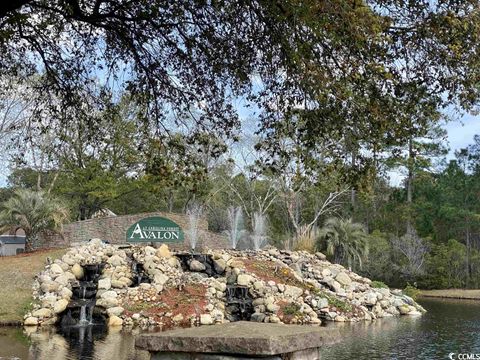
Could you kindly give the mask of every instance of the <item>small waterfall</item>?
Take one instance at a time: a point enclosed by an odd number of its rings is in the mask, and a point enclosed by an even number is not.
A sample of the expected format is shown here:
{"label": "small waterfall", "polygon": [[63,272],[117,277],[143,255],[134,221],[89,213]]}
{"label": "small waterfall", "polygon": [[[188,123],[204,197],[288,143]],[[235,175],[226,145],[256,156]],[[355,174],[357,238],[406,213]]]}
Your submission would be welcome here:
{"label": "small waterfall", "polygon": [[86,320],[87,320],[89,324],[93,324],[93,318],[94,306],[91,306],[87,308],[87,316]]}
{"label": "small waterfall", "polygon": [[132,263],[131,267],[132,273],[132,283],[131,287],[136,287],[140,285],[142,283],[151,283],[151,280],[144,268],[143,264],[139,263],[134,259],[132,259]]}
{"label": "small waterfall", "polygon": [[229,285],[226,290],[227,294],[227,309],[230,315],[230,319],[228,319],[232,321],[243,320],[250,320],[251,315],[253,312],[252,298],[250,296],[248,287],[244,286],[233,285]]}
{"label": "small waterfall", "polygon": [[182,267],[183,271],[192,271],[191,267],[191,263],[194,259],[199,262],[205,266],[205,269],[201,272],[214,277],[222,275],[224,273],[216,273],[213,258],[211,255],[207,254],[194,253],[188,252],[190,253],[178,253],[175,255],[178,259]]}
{"label": "small waterfall", "polygon": [[87,319],[87,314],[86,316],[87,310],[86,312],[87,306],[88,305],[81,305],[80,312],[79,322],[77,322],[81,325],[87,324],[90,322]]}
{"label": "small waterfall", "polygon": [[97,316],[97,323],[94,318],[94,311],[96,303],[96,298],[98,281],[104,268],[104,264],[83,265],[84,274],[83,278],[79,280],[78,284],[72,287],[72,297],[70,302],[64,313],[60,315],[60,323],[61,327],[81,326],[96,325],[101,318],[100,325],[103,321],[104,318]]}

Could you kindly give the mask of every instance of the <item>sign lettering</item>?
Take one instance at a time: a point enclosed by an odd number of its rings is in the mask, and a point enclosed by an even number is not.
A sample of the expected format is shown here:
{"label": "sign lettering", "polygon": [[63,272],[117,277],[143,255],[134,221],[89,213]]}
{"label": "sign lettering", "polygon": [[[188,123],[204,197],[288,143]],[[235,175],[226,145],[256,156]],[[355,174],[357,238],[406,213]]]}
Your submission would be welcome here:
{"label": "sign lettering", "polygon": [[141,220],[132,225],[127,231],[126,236],[127,242],[183,242],[184,238],[183,232],[179,225],[169,219],[161,217],[150,217]]}

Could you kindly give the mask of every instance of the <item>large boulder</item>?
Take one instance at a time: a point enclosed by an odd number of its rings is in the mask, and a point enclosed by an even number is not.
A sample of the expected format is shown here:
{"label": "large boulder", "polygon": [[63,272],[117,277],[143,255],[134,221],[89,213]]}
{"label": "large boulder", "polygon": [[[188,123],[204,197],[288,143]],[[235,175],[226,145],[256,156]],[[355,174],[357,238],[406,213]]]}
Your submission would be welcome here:
{"label": "large boulder", "polygon": [[273,303],[269,303],[266,305],[266,309],[270,312],[275,313],[277,313],[280,308],[279,306]]}
{"label": "large boulder", "polygon": [[[46,307],[53,308],[54,305],[57,300],[58,300],[56,295],[51,293],[48,293],[40,298],[42,307]],[[66,289],[65,287],[64,289]]]}
{"label": "large boulder", "polygon": [[111,315],[108,321],[108,326],[115,327],[122,326],[123,324],[123,320],[119,317],[115,315]]}
{"label": "large boulder", "polygon": [[317,306],[319,309],[326,308],[328,307],[328,303],[329,304],[327,299],[325,298],[321,298],[317,299]]}
{"label": "large boulder", "polygon": [[118,299],[113,297],[108,297],[110,298],[103,298],[97,299],[96,304],[97,306],[102,307],[106,309],[113,308],[111,307],[116,307],[120,304],[119,303]]}
{"label": "large boulder", "polygon": [[295,299],[299,297],[303,294],[303,289],[293,286],[287,285],[285,287],[284,295],[292,298]]}
{"label": "large boulder", "polygon": [[65,287],[60,291],[60,295],[63,299],[70,300],[73,294],[71,290],[67,287]]}
{"label": "large boulder", "polygon": [[71,256],[67,254],[63,256],[62,259],[63,262],[70,266],[74,265],[76,260]]}
{"label": "large boulder", "polygon": [[191,271],[197,272],[201,272],[206,270],[206,266],[200,262],[196,260],[192,260],[189,264],[189,267]]}
{"label": "large boulder", "polygon": [[98,281],[98,289],[108,290],[112,287],[111,280],[110,278],[103,278]]}
{"label": "large boulder", "polygon": [[116,288],[124,288],[128,286],[126,281],[124,281],[121,279],[112,279],[111,282],[111,287]]}
{"label": "large boulder", "polygon": [[163,285],[169,280],[169,277],[165,275],[162,273],[157,273],[154,277],[154,281],[156,284]]}
{"label": "large boulder", "polygon": [[114,255],[110,257],[107,261],[109,264],[115,267],[119,266],[124,264],[125,262],[119,255],[115,254]]}
{"label": "large boulder", "polygon": [[264,313],[258,312],[256,312],[251,315],[251,321],[258,322],[264,322],[266,315]]}
{"label": "large boulder", "polygon": [[157,250],[156,252],[156,256],[159,258],[169,258],[172,256],[170,251],[167,245],[166,244],[162,244]]}
{"label": "large boulder", "polygon": [[24,325],[27,326],[37,326],[39,322],[37,317],[30,316],[32,317],[27,317],[24,321]]}
{"label": "large boulder", "polygon": [[209,314],[201,314],[200,317],[200,324],[203,325],[210,325],[214,323],[212,316]]}
{"label": "large boulder", "polygon": [[51,316],[52,316],[52,310],[47,308],[41,308],[37,310],[35,310],[32,314],[32,316],[38,318],[47,318]]}
{"label": "large boulder", "polygon": [[68,284],[71,280],[75,280],[75,276],[71,273],[69,272],[65,272],[59,276],[55,279],[55,283],[56,282],[64,287],[68,285]]}
{"label": "large boulder", "polygon": [[57,314],[62,313],[67,308],[68,304],[68,300],[64,299],[61,299],[57,301],[54,306],[54,313]]}
{"label": "large boulder", "polygon": [[60,265],[55,263],[50,266],[50,271],[55,274],[58,275],[62,274],[64,271]]}
{"label": "large boulder", "polygon": [[40,287],[42,292],[45,293],[53,293],[57,291],[59,289],[60,285],[60,284],[54,281],[45,281],[47,282],[43,282]]}
{"label": "large boulder", "polygon": [[107,313],[110,317],[113,316],[119,316],[124,312],[124,308],[119,306],[115,306],[117,307],[114,307],[107,309]]}
{"label": "large boulder", "polygon": [[110,290],[108,291],[104,291],[106,292],[102,293],[101,298],[104,299],[113,298],[117,298],[118,295],[116,291]]}
{"label": "large boulder", "polygon": [[81,266],[77,263],[75,263],[72,267],[71,271],[75,277],[75,278],[79,280],[83,278],[84,274],[84,270],[83,270],[82,266]]}
{"label": "large boulder", "polygon": [[254,280],[252,276],[247,274],[242,273],[237,276],[237,284],[240,286],[249,286],[250,283]]}
{"label": "large boulder", "polygon": [[375,305],[377,302],[377,296],[374,292],[370,292],[365,295],[365,304],[368,305]]}
{"label": "large boulder", "polygon": [[350,285],[352,282],[351,278],[344,272],[339,272],[335,278],[335,280],[341,284],[341,285],[346,286]]}
{"label": "large boulder", "polygon": [[225,271],[227,266],[226,261],[220,258],[221,259],[217,259],[213,260],[214,269],[217,274],[223,274]]}

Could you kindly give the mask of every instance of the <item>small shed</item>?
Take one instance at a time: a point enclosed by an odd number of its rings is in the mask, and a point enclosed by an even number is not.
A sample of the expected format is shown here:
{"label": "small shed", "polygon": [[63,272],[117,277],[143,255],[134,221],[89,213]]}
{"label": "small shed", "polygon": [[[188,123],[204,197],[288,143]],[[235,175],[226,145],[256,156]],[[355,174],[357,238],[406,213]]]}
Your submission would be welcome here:
{"label": "small shed", "polygon": [[0,235],[0,256],[7,256],[16,255],[25,252],[25,235]]}

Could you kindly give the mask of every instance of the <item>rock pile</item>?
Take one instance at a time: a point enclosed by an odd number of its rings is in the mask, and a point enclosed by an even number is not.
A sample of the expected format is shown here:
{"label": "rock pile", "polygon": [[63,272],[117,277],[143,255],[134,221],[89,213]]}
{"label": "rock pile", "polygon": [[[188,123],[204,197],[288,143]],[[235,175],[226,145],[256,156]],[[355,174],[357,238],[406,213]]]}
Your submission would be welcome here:
{"label": "rock pile", "polygon": [[[310,324],[320,324],[322,320],[331,321],[359,321],[399,315],[419,315],[425,310],[410,298],[399,291],[386,288],[374,288],[371,281],[339,265],[328,262],[323,254],[285,251],[272,248],[260,251],[211,250],[204,254],[172,254],[165,244],[157,249],[150,246],[113,246],[96,239],[82,246],[71,248],[62,258],[47,264],[43,272],[36,277],[34,285],[34,309],[25,316],[25,325],[47,325],[56,323],[68,307],[72,294],[72,288],[82,279],[85,265],[104,263],[105,267],[98,283],[96,310],[102,312],[111,326],[169,327],[203,325],[246,319],[260,322]],[[142,264],[151,282],[135,285],[132,263]]]}

